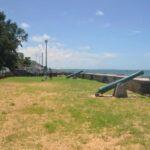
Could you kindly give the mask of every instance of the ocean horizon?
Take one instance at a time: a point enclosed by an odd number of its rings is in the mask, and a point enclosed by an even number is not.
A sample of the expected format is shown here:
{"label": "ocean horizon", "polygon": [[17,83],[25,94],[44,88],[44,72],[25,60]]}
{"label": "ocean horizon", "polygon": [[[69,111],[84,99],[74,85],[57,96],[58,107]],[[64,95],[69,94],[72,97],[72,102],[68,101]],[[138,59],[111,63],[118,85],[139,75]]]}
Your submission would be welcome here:
{"label": "ocean horizon", "polygon": [[[106,74],[110,74],[125,75],[129,75],[134,73],[138,71],[141,71],[139,70],[126,70],[112,69],[58,69],[65,72],[76,72],[82,70],[87,73],[97,73]],[[144,70],[143,69],[144,73],[143,77],[150,77],[150,70]]]}

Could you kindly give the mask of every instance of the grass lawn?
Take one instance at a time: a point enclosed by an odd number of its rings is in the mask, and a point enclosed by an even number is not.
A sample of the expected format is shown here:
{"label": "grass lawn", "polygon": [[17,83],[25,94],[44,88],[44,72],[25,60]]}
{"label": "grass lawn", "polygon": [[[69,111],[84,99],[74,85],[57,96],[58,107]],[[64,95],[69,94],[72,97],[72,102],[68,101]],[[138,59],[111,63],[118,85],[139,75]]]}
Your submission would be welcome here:
{"label": "grass lawn", "polygon": [[123,99],[119,99],[111,97],[103,97],[95,98],[94,95],[99,86],[103,85],[102,83],[90,80],[78,79],[67,79],[64,77],[53,78],[52,80],[42,81],[40,77],[12,77],[0,80],[0,149],[11,149],[15,150],[24,149],[33,149],[72,150],[89,149],[93,150],[106,149],[148,149],[150,148],[150,98],[146,97],[130,92],[129,93],[129,98]]}

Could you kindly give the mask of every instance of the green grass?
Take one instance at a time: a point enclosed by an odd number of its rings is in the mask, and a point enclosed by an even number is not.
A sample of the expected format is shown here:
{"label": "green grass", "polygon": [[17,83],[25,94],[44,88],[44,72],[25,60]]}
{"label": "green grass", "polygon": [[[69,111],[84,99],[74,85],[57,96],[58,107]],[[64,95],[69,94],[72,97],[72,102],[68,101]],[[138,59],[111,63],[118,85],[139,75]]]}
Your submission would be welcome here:
{"label": "green grass", "polygon": [[[109,97],[103,97],[95,98],[94,95],[98,88],[104,84],[96,81],[79,79],[67,79],[64,77],[53,78],[52,80],[42,81],[42,77],[12,77],[0,80],[0,107],[3,109],[0,113],[0,146],[10,149],[13,143],[16,149],[34,149],[38,147],[42,149],[45,143],[55,143],[55,141],[63,142],[63,138],[68,139],[63,143],[68,144],[70,142],[74,143],[73,149],[82,146],[91,141],[90,137],[99,138],[105,142],[105,138],[119,139],[117,144],[124,148],[130,148],[136,144],[138,144],[146,149],[150,146],[150,137],[149,139],[150,131],[150,98],[130,92],[128,98],[124,99],[120,99]],[[126,135],[130,136],[127,138],[121,138]],[[24,136],[18,134],[22,132]],[[6,132],[11,133],[5,135]],[[106,94],[111,94],[111,91]],[[45,142],[42,143],[43,138]],[[6,112],[8,113],[1,113]]]}
{"label": "green grass", "polygon": [[41,82],[42,78],[40,77],[10,77],[6,79],[1,79],[0,83],[1,82],[8,82],[11,83],[9,82],[22,83],[29,83],[33,82],[31,83],[36,82]]}
{"label": "green grass", "polygon": [[32,105],[34,106],[30,106],[26,108],[23,110],[25,113],[32,114],[36,114],[40,115],[46,113],[48,110],[43,107],[39,106]]}
{"label": "green grass", "polygon": [[46,129],[47,129],[49,133],[51,133],[55,132],[55,131],[57,127],[58,126],[54,123],[46,122],[48,123],[44,123],[46,124],[44,125]]}
{"label": "green grass", "polygon": [[49,133],[54,133],[57,129],[58,128],[62,127],[60,128],[67,127],[65,122],[64,121],[59,119],[60,120],[56,120],[52,122],[48,122],[44,124],[45,129],[46,128]]}

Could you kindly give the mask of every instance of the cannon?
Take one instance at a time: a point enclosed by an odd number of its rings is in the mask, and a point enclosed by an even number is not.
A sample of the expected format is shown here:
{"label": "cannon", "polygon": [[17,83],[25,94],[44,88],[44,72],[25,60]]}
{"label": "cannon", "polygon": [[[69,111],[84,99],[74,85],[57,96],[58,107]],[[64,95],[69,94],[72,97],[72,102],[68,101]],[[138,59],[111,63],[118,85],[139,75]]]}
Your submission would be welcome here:
{"label": "cannon", "polygon": [[[138,76],[143,75],[144,73],[144,71],[139,71],[126,77],[120,79],[105,86],[99,88],[97,92],[95,94],[96,97],[101,95],[106,92],[110,90],[115,89],[113,95],[113,96],[120,97],[127,97],[126,90],[126,86],[125,88],[124,84]],[[121,95],[120,96],[116,96],[116,94],[117,92],[117,95]],[[122,94],[120,94],[121,91]],[[119,94],[118,93],[119,91]]]}
{"label": "cannon", "polygon": [[67,76],[67,78],[71,78],[71,77],[75,78],[80,74],[85,71],[80,70],[82,71],[79,71],[75,73],[73,73]]}

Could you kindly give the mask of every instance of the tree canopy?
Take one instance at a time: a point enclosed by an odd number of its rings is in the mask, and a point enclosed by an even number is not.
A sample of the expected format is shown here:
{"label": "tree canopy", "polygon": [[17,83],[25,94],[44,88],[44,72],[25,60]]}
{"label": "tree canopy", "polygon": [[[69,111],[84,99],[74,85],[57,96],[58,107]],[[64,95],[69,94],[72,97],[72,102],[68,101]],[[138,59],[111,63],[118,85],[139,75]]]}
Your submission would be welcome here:
{"label": "tree canopy", "polygon": [[24,54],[20,52],[18,54],[17,67],[20,69],[24,69],[22,68],[29,67],[31,65],[32,61],[30,57],[24,57]]}
{"label": "tree canopy", "polygon": [[[22,42],[27,41],[28,34],[25,31],[25,30],[19,27],[18,26],[16,23],[11,21],[10,19],[6,20],[6,16],[3,11],[2,13],[0,10],[0,70],[3,67],[7,67],[11,70],[15,70],[13,69],[17,68],[18,60],[18,56],[19,58],[17,51],[18,46],[22,46]],[[29,61],[27,60],[26,60],[27,62]],[[27,57],[26,59],[28,59]]]}

